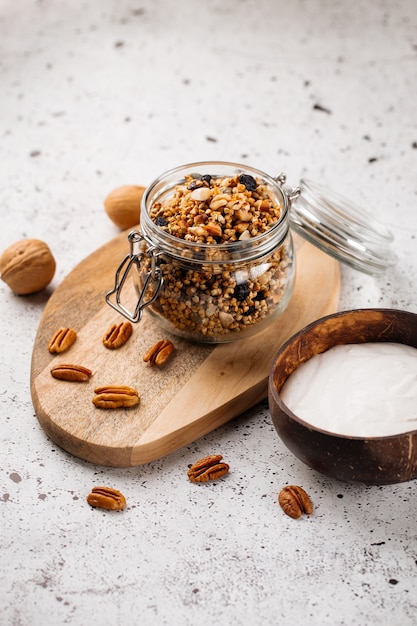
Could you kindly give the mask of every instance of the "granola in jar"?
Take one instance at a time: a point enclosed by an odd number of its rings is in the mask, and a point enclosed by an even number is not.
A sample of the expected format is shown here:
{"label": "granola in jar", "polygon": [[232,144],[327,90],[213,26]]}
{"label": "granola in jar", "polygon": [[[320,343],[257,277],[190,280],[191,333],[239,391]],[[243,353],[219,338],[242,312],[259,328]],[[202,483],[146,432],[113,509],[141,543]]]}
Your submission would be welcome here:
{"label": "granola in jar", "polygon": [[[155,296],[154,288],[146,282],[152,270],[152,263],[156,263],[161,279],[158,294],[148,308],[166,330],[194,340],[208,342],[225,342],[248,336],[261,330],[285,308],[291,296],[294,276],[294,260],[291,236],[289,232],[287,199],[276,180],[248,168],[223,164],[199,164],[202,173],[187,171],[178,179],[179,170],[175,170],[176,182],[171,185],[162,180],[146,192],[142,205],[141,228],[143,238],[140,247],[142,258],[138,274],[138,293],[145,291],[149,300]],[[147,254],[150,240],[157,251],[151,255]]]}
{"label": "granola in jar", "polygon": [[209,175],[202,175],[198,178],[187,174],[183,182],[175,186],[172,196],[165,200],[154,202],[149,213],[151,220],[162,229],[172,235],[186,241],[213,244],[231,243],[237,241],[246,241],[265,232],[278,222],[281,215],[281,206],[265,184],[248,174],[237,174],[232,177],[213,177]]}

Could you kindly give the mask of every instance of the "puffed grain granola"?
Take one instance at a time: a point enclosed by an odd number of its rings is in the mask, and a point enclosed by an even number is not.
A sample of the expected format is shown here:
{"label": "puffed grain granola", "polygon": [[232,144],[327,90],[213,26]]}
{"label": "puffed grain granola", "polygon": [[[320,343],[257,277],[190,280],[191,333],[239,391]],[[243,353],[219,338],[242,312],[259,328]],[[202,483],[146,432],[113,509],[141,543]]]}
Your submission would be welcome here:
{"label": "puffed grain granola", "polygon": [[151,208],[150,217],[159,226],[172,235],[188,241],[213,244],[228,243],[250,239],[269,230],[279,219],[281,214],[281,207],[271,195],[267,187],[249,175],[242,174],[233,177],[215,178],[204,176],[198,179],[186,175],[184,183],[176,186],[173,195],[168,201],[155,203]]}
{"label": "puffed grain granola", "polygon": [[[251,240],[268,232],[280,219],[282,208],[268,186],[249,175],[242,174],[232,177],[186,176],[183,183],[176,186],[171,195],[153,204],[149,214],[153,222],[164,231],[193,245],[199,262],[185,258],[181,260],[163,254],[158,257],[158,263],[163,279],[163,287],[152,306],[152,311],[174,326],[177,333],[211,340],[246,331],[273,315],[284,301],[292,263],[286,242],[256,257],[257,243],[252,244],[251,260],[230,255],[223,244],[246,245],[242,255],[246,254]],[[144,262],[143,279],[150,270],[151,259]]]}

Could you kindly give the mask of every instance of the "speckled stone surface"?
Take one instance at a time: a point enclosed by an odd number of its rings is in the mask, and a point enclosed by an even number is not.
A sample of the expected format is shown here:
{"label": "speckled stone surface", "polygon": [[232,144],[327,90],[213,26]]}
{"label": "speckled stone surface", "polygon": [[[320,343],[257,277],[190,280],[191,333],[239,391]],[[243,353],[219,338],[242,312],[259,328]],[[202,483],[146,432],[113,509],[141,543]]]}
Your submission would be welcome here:
{"label": "speckled stone surface", "polygon": [[[37,327],[49,294],[81,260],[118,233],[103,210],[103,198],[121,184],[147,184],[167,168],[191,161],[220,159],[247,163],[275,175],[284,170],[293,186],[303,177],[321,181],[367,208],[393,231],[399,264],[377,279],[343,267],[340,309],[379,305],[417,311],[417,114],[417,13],[415,0],[276,0],[136,1],[0,0],[0,172],[1,250],[23,237],[38,237],[49,244],[57,260],[57,273],[48,291],[17,298],[1,283],[0,420],[0,516],[0,622],[2,626],[113,624],[170,625],[225,624],[403,625],[417,624],[417,527],[415,482],[383,487],[348,485],[325,478],[295,459],[276,436],[266,402],[191,445],[155,463],[131,469],[107,469],[78,460],[56,447],[44,434],[34,414],[29,389],[30,360]],[[232,466],[229,475],[216,483],[195,486],[186,479],[187,464],[216,451]],[[304,486],[315,504],[314,515],[296,520],[285,517],[277,503],[278,490],[290,483]],[[85,499],[92,485],[107,484],[125,493],[129,507],[121,514],[91,509]]]}

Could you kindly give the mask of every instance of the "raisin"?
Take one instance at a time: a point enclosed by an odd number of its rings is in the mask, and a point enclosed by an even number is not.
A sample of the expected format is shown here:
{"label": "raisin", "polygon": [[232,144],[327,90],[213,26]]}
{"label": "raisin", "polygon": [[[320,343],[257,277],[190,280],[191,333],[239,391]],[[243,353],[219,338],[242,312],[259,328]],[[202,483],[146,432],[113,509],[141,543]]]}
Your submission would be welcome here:
{"label": "raisin", "polygon": [[167,220],[163,217],[162,216],[158,216],[155,220],[155,224],[160,227],[167,226],[168,224]]}
{"label": "raisin", "polygon": [[234,295],[236,299],[240,302],[244,301],[248,296],[250,292],[250,290],[249,286],[247,282],[243,282],[245,283],[237,284],[234,290]]}
{"label": "raisin", "polygon": [[256,311],[256,307],[253,305],[249,307],[247,311],[243,312],[243,315],[246,316],[251,315]]}
{"label": "raisin", "polygon": [[249,175],[243,174],[239,176],[239,182],[245,186],[248,191],[252,191],[256,190],[257,187],[257,183],[255,179],[251,176]]}
{"label": "raisin", "polygon": [[212,178],[212,176],[208,174],[207,174],[201,176],[201,180],[204,184],[205,181],[209,186]]}

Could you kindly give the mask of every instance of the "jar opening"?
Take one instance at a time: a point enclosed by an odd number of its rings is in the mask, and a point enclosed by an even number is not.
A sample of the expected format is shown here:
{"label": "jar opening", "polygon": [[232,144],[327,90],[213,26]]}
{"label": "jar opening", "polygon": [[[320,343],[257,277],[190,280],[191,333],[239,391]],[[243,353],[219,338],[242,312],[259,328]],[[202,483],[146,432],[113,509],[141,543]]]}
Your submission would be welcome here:
{"label": "jar opening", "polygon": [[[173,169],[151,183],[142,198],[141,211],[141,232],[164,252],[178,259],[191,259],[198,262],[215,263],[245,259],[249,260],[258,258],[279,245],[287,236],[289,228],[289,199],[276,180],[257,170],[236,164],[217,162],[187,164],[187,176],[183,175],[185,166]],[[157,224],[150,214],[154,206],[163,206],[163,202],[169,203],[178,189],[183,193],[182,187],[193,188],[193,181],[196,181],[196,188],[201,187],[195,193],[208,192],[207,185],[203,187],[202,180],[235,178],[237,176],[255,181],[266,188],[270,197],[280,208],[279,217],[263,232],[233,241],[219,242],[193,241],[172,234],[166,229]],[[209,220],[201,208],[199,218]],[[220,217],[223,221],[225,216],[220,216],[214,226],[219,228]],[[181,221],[182,217],[179,213],[175,216],[176,222]],[[228,199],[228,195],[223,193],[218,195]],[[204,232],[204,223],[199,229]],[[248,215],[245,220],[250,220],[252,216]],[[227,203],[223,198],[220,202]],[[248,226],[242,222],[244,228]]]}

